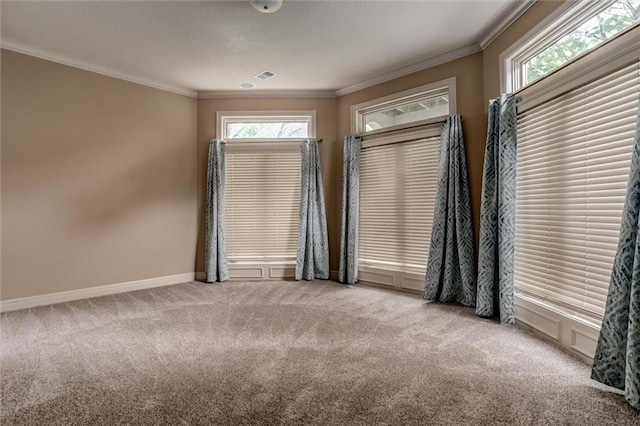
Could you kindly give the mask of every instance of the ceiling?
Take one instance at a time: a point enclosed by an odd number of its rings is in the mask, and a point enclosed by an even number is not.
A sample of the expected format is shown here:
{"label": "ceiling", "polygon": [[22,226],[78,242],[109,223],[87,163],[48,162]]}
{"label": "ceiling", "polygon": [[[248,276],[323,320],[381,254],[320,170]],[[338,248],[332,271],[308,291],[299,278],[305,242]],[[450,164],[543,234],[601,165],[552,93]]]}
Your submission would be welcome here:
{"label": "ceiling", "polygon": [[[1,41],[3,47],[67,64],[187,94],[241,90],[240,82],[253,82],[256,87],[250,91],[348,91],[384,78],[425,68],[435,61],[449,59],[480,50],[478,43],[495,33],[495,28],[522,6],[522,2],[511,0],[439,1],[321,1],[287,0],[278,12],[271,14],[258,13],[245,0],[231,1],[108,1],[62,2],[1,1]],[[257,80],[252,76],[266,69],[275,72],[276,76],[266,81]]]}

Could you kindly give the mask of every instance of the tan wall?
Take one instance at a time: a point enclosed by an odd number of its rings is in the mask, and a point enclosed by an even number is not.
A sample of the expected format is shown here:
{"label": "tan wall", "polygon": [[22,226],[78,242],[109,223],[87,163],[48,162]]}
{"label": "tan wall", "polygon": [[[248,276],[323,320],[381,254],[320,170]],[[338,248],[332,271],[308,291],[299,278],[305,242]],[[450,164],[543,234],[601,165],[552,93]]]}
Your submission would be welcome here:
{"label": "tan wall", "polygon": [[500,54],[521,38],[565,2],[561,1],[537,1],[515,22],[509,27],[483,51],[484,93],[484,105],[488,105],[489,99],[499,96],[501,92],[500,87]]}
{"label": "tan wall", "polygon": [[[477,53],[466,57],[396,79],[343,96],[338,99],[338,132],[341,142],[346,134],[350,134],[350,109],[352,105],[451,77],[456,77],[457,111],[463,118],[463,128],[469,176],[474,225],[477,234],[484,149],[486,134],[486,116],[483,109],[483,92],[482,53]],[[337,161],[341,162],[341,148],[339,148],[340,157]]]}
{"label": "tan wall", "polygon": [[196,242],[195,144],[196,136],[196,103],[194,99],[139,85],[8,51],[2,50],[1,66],[2,104],[1,132],[2,154],[2,281],[1,296],[3,300],[188,272],[193,272]]}
{"label": "tan wall", "polygon": [[239,98],[235,99],[198,99],[198,129],[197,133],[198,147],[197,175],[198,213],[198,246],[196,271],[204,271],[204,201],[205,194],[207,157],[209,140],[216,137],[216,111],[281,111],[316,110],[316,125],[317,137],[323,139],[320,145],[320,153],[325,197],[330,255],[330,266],[333,271],[338,269],[338,256],[340,221],[340,215],[339,210],[341,193],[342,155],[341,148],[342,144],[337,142],[336,115],[337,100],[333,98]]}
{"label": "tan wall", "polygon": [[324,179],[332,271],[338,268],[342,159],[342,140],[350,131],[350,109],[351,105],[454,76],[457,84],[457,106],[463,122],[475,230],[477,234],[486,125],[486,102],[500,93],[499,55],[563,3],[558,1],[538,2],[482,52],[333,99],[319,98],[192,99],[4,50],[1,56],[2,113],[1,128],[2,145],[1,170],[2,205],[0,299],[8,299],[194,271],[203,271],[203,205],[208,141],[216,135],[216,111],[246,110],[317,110],[317,136],[324,140],[320,147]]}

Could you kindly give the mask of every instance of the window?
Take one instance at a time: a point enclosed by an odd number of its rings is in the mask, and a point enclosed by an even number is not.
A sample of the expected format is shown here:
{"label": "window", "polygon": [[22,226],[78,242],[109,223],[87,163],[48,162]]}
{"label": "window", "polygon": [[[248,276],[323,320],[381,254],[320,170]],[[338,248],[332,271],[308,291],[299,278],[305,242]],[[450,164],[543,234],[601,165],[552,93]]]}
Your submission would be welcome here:
{"label": "window", "polygon": [[[618,240],[622,211],[625,199],[640,89],[640,25],[635,24],[524,87],[516,72],[514,81],[518,96],[518,149],[516,185],[515,290],[515,315],[518,322],[526,324],[562,345],[578,356],[591,360],[595,353]],[[524,63],[552,45],[540,41],[559,40],[593,18],[602,19],[601,13],[619,2],[568,2],[563,15],[550,17],[542,30],[535,30],[534,44],[519,44],[502,56],[513,59],[512,52],[517,52]]]}
{"label": "window", "polygon": [[240,113],[228,112],[218,114],[218,127],[222,131],[219,137],[226,141],[252,140],[293,141],[300,140],[309,137],[313,137],[314,132],[315,112],[311,111],[285,112],[274,114],[259,112],[244,112]]}
{"label": "window", "polygon": [[421,291],[424,285],[437,188],[441,122],[449,115],[455,113],[455,79],[453,78],[364,103],[352,107],[352,128],[363,136],[360,171],[360,202],[358,240],[358,274],[361,281],[391,286],[396,288]]}
{"label": "window", "polygon": [[503,91],[516,91],[538,80],[639,23],[640,19],[640,0],[606,0],[608,1],[590,2],[586,1],[571,3],[559,9],[561,16],[553,16],[553,23],[543,22],[540,30],[534,30],[534,34],[526,36],[526,41],[518,43],[503,55],[504,84]]}
{"label": "window", "polygon": [[[296,256],[300,198],[300,141],[315,134],[315,112],[284,113],[262,112],[237,113],[219,112],[218,117],[219,136],[223,137],[226,143],[225,174],[226,183],[225,200],[225,233],[232,277],[234,276],[234,264],[243,263],[287,262],[294,261]],[[258,276],[240,276],[236,271],[236,277],[251,278],[264,278],[275,277],[268,271]]]}
{"label": "window", "polygon": [[386,97],[352,106],[353,125],[355,132],[359,134],[372,133],[378,131],[389,131],[441,121],[455,111],[455,78],[446,80],[413,89]]}
{"label": "window", "polygon": [[283,147],[276,148],[262,147],[258,149],[238,149],[229,143],[226,156],[225,227],[228,260],[235,261],[276,260],[295,260],[296,254],[300,196],[300,147],[287,148]]}
{"label": "window", "polygon": [[227,140],[240,139],[275,139],[302,138],[308,136],[308,122],[287,122],[280,121],[276,122],[227,122],[226,126]]}
{"label": "window", "polygon": [[603,315],[612,267],[617,247],[622,213],[627,187],[635,130],[640,89],[640,61],[629,65],[520,114],[518,118],[518,145],[515,272],[516,291],[565,307],[576,313],[599,319]]}
{"label": "window", "polygon": [[436,136],[392,144],[373,146],[363,149],[361,160],[360,184],[359,251],[359,265],[407,272],[413,272],[424,276],[426,269],[437,187],[438,169],[438,157],[440,138]]}

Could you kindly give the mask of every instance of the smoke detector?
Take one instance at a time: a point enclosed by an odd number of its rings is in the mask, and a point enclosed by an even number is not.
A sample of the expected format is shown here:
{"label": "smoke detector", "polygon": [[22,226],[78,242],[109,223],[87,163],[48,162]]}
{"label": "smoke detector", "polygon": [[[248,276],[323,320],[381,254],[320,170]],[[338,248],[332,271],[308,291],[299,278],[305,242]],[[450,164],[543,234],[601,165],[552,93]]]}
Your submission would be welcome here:
{"label": "smoke detector", "polygon": [[255,87],[255,84],[254,84],[250,82],[242,82],[241,84],[240,82],[240,87],[244,89],[250,89]]}
{"label": "smoke detector", "polygon": [[281,8],[283,4],[283,0],[250,0],[249,2],[253,8],[260,12],[265,13],[273,13],[277,11]]}

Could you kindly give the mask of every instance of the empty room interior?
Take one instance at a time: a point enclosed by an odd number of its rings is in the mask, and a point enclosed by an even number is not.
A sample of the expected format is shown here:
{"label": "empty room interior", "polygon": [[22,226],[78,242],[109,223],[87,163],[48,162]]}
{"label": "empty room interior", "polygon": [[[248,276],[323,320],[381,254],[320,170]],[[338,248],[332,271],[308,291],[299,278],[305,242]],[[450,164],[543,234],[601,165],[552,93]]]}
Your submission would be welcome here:
{"label": "empty room interior", "polygon": [[281,0],[191,1],[1,1],[0,6],[0,424],[17,425],[640,425],[640,0],[558,1],[526,0],[351,1]]}

